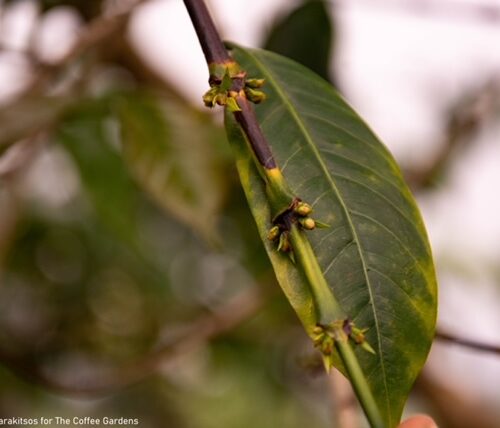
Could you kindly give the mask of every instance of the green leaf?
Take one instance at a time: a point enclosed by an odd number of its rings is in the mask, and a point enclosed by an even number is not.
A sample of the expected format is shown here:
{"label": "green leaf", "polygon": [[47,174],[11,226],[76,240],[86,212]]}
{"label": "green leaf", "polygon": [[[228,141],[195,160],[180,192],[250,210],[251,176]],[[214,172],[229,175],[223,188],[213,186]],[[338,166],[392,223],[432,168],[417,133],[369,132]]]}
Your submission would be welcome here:
{"label": "green leaf", "polygon": [[123,153],[127,164],[138,181],[153,197],[160,205],[179,220],[192,227],[210,242],[216,240],[216,221],[224,200],[226,191],[226,183],[224,179],[224,157],[219,149],[225,138],[223,130],[213,124],[209,116],[180,103],[169,97],[140,94],[120,96],[115,105],[121,125]]}
{"label": "green leaf", "polygon": [[[255,108],[258,119],[285,177],[294,193],[313,206],[313,217],[329,224],[331,228],[312,231],[308,235],[326,279],[343,309],[359,328],[368,328],[366,338],[375,351],[375,356],[357,347],[356,353],[385,420],[389,427],[397,426],[408,394],[427,356],[434,334],[436,314],[436,282],[432,258],[423,223],[417,207],[396,163],[389,152],[362,120],[333,89],[329,84],[307,69],[287,59],[265,51],[234,47],[233,56],[249,74],[265,77],[268,100]],[[228,134],[236,152],[239,174],[262,239],[271,260],[280,284],[309,334],[316,323],[314,305],[308,286],[299,270],[286,257],[276,252],[275,245],[265,238],[270,227],[270,210],[265,194],[263,184],[247,144],[230,119],[227,125]]]}
{"label": "green leaf", "polygon": [[329,66],[330,62],[334,27],[325,2],[316,0],[312,1],[306,1],[277,23],[272,29],[263,45],[266,49],[288,57],[311,69],[325,79],[329,80]]}
{"label": "green leaf", "polygon": [[70,112],[57,129],[56,138],[63,144],[70,154],[78,169],[85,193],[91,204],[92,208],[101,220],[114,234],[127,243],[132,244],[137,241],[137,225],[136,212],[138,193],[133,181],[124,165],[118,148],[110,133],[113,123],[105,99],[84,101]]}

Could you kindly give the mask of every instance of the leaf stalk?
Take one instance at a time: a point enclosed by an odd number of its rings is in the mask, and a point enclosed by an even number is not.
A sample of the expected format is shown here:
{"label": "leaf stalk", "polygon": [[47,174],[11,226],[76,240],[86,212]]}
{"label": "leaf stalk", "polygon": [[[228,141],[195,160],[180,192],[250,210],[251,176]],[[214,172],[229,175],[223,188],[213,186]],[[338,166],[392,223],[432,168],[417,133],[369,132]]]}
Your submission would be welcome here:
{"label": "leaf stalk", "polygon": [[[303,231],[299,229],[297,225],[293,225],[290,231],[291,244],[296,258],[303,270],[309,282],[317,307],[318,324],[322,326],[336,325],[334,344],[345,367],[354,390],[372,427],[381,428],[385,426],[374,398],[352,347],[349,342],[349,338],[337,321],[345,319],[345,314],[328,286],[309,241]],[[325,364],[331,364],[330,360]]]}

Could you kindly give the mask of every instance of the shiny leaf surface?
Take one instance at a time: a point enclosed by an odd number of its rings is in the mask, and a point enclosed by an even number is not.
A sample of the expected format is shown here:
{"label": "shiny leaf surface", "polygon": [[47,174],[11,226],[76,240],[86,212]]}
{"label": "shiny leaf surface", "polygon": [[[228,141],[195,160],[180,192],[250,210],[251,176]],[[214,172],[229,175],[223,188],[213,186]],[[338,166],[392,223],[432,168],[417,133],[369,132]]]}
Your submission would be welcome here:
{"label": "shiny leaf surface", "polygon": [[[321,229],[310,232],[310,239],[326,280],[349,317],[359,328],[368,328],[367,338],[377,355],[355,350],[387,424],[392,427],[397,425],[409,391],[426,358],[433,338],[436,314],[436,282],[432,258],[423,223],[417,207],[396,163],[389,152],[362,120],[333,89],[328,83],[307,69],[287,59],[265,51],[233,47],[233,56],[252,77],[265,77],[268,101],[256,107],[258,119],[287,180],[295,194],[313,206],[314,217],[330,225],[330,229]],[[230,139],[236,151],[240,177],[261,235],[281,286],[309,333],[315,323],[314,303],[303,276],[287,257],[277,253],[274,246],[266,238],[270,223],[270,214],[262,181],[254,164],[248,146],[232,121],[228,120],[227,126]]]}

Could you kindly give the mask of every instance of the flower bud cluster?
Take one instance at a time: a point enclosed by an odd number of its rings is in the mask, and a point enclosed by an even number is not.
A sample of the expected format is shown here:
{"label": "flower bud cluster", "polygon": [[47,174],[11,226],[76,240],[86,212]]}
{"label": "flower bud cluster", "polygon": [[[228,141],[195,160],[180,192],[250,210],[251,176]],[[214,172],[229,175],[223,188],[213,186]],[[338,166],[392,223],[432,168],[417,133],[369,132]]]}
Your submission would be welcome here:
{"label": "flower bud cluster", "polygon": [[240,69],[236,63],[233,62],[225,64],[213,64],[210,68],[210,88],[203,96],[203,101],[206,106],[211,108],[216,105],[227,106],[231,112],[241,111],[236,99],[239,95],[243,95],[251,102],[258,104],[266,99],[266,94],[258,89],[264,85],[264,79],[246,79],[246,73]]}

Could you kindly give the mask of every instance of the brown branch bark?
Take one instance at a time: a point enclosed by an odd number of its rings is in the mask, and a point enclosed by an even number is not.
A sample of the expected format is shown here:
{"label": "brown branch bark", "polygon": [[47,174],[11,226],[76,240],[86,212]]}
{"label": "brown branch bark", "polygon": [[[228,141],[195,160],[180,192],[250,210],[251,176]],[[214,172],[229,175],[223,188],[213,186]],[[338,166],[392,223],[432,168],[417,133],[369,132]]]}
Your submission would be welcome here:
{"label": "brown branch bark", "polygon": [[459,336],[453,334],[442,330],[443,329],[438,329],[435,336],[437,340],[445,342],[449,344],[453,344],[468,348],[475,351],[492,353],[495,354],[500,355],[500,345],[489,344],[475,340],[466,338]]}
{"label": "brown branch bark", "polygon": [[[241,110],[234,113],[234,117],[239,124],[247,138],[250,145],[259,163],[266,169],[276,168],[276,164],[270,146],[265,137],[257,120],[253,107],[248,101],[243,91],[244,81],[246,73],[242,72],[240,77],[233,79],[234,88],[230,89],[238,94],[236,100]],[[205,5],[203,0],[183,0],[186,6],[194,26],[208,66],[215,64],[221,64],[234,63],[224,46]],[[214,76],[210,76],[210,82]]]}
{"label": "brown branch bark", "polygon": [[500,95],[500,81],[492,80],[484,84],[474,93],[465,96],[451,112],[446,125],[444,139],[437,144],[440,148],[434,156],[427,164],[419,168],[409,169],[405,171],[405,175],[408,182],[411,187],[416,190],[425,189],[433,186],[446,171],[458,150],[471,141],[487,120],[494,115],[499,103]]}
{"label": "brown branch bark", "polygon": [[221,63],[230,62],[231,59],[221,40],[204,2],[199,0],[184,0],[185,5],[190,17],[199,40],[207,62],[207,64],[216,63]]}
{"label": "brown branch bark", "polygon": [[129,19],[137,7],[149,0],[136,0],[130,4],[128,8],[121,12],[110,16],[100,16],[89,23],[82,31],[77,41],[67,54],[60,59],[57,63],[49,65],[42,65],[35,70],[33,79],[27,87],[22,92],[18,98],[22,98],[30,95],[34,93],[38,94],[43,92],[47,85],[53,80],[70,64],[91,49],[111,38],[117,32],[127,25]]}
{"label": "brown branch bark", "polygon": [[[3,121],[3,126],[0,130],[0,155],[13,143],[38,132],[42,131],[56,123],[62,113],[78,99],[71,92],[78,82],[66,89],[67,93],[63,96],[49,98],[45,96],[50,86],[58,80],[69,65],[90,51],[103,45],[110,44],[116,34],[123,33],[132,14],[138,6],[149,0],[136,0],[129,5],[127,9],[114,15],[95,18],[82,31],[79,38],[69,52],[55,64],[38,64],[33,71],[33,77],[31,81],[14,100],[0,108],[0,117]],[[24,112],[30,108],[35,110],[28,121],[20,121],[16,116],[17,112]],[[45,105],[49,108],[40,108],[38,104]]]}

